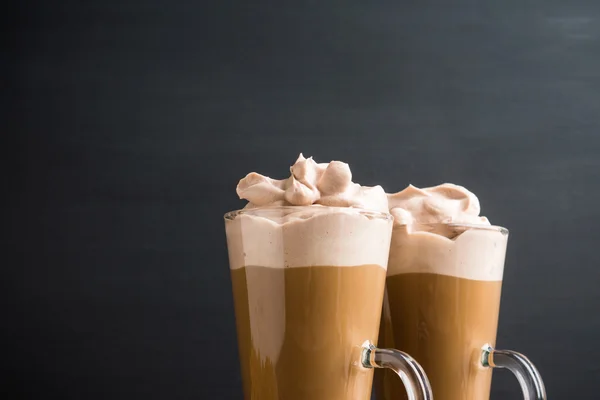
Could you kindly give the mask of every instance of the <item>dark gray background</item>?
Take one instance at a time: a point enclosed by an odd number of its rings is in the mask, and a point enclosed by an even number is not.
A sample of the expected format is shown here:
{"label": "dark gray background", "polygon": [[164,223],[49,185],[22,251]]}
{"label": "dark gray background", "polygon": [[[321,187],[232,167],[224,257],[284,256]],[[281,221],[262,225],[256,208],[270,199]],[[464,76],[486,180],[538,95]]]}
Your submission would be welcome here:
{"label": "dark gray background", "polygon": [[[355,181],[396,191],[411,183],[422,187],[448,181],[464,185],[479,195],[484,215],[511,230],[497,345],[525,352],[540,368],[551,399],[595,399],[600,391],[599,242],[600,184],[600,1],[314,1],[306,2],[74,0],[19,3],[5,16],[2,89],[5,136],[16,140],[6,146],[5,212],[10,234],[2,284],[5,306],[2,390],[18,391],[18,398],[107,399],[241,399],[241,390],[222,214],[243,204],[233,191],[239,178],[254,170],[282,179],[300,151],[323,162],[336,159],[351,163]],[[517,383],[507,372],[495,373],[493,399],[520,399]]]}

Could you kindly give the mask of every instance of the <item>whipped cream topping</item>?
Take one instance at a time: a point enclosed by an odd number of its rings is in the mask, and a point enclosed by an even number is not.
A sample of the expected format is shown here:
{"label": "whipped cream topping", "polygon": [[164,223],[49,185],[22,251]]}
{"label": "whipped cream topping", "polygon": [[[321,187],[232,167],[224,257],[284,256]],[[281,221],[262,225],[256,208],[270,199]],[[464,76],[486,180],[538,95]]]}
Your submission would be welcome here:
{"label": "whipped cream topping", "polygon": [[[474,280],[495,281],[502,280],[508,233],[500,228],[491,226],[487,218],[480,216],[480,204],[478,198],[464,187],[448,183],[421,189],[410,185],[405,189],[397,193],[388,195],[390,212],[394,217],[394,225],[387,274],[391,276],[408,273],[432,273]],[[456,226],[450,223],[465,224]]]}
{"label": "whipped cream topping", "polygon": [[353,207],[384,212],[388,212],[388,201],[387,196],[381,186],[368,187],[352,182],[352,175],[348,164],[338,161],[332,161],[328,163],[317,163],[310,156],[307,160],[301,153],[297,160],[290,169],[291,174],[289,178],[281,180],[273,179],[254,172],[249,174],[239,182],[236,191],[239,197],[249,202],[246,208],[250,208],[270,206],[300,206],[317,205],[343,207]]}
{"label": "whipped cream topping", "polygon": [[480,204],[478,199],[472,192],[461,186],[447,183],[427,188],[418,188],[412,185],[397,193],[388,195],[390,212],[394,217],[396,225],[409,225],[415,223],[427,224],[440,223],[462,223],[482,225],[490,225],[487,217],[479,216],[480,210]]}

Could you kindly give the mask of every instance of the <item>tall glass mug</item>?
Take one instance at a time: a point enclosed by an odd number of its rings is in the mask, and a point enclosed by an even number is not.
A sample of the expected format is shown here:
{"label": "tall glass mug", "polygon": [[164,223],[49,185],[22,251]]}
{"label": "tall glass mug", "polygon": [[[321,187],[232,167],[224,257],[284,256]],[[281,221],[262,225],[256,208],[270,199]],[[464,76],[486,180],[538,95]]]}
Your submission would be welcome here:
{"label": "tall glass mug", "polygon": [[[497,331],[503,272],[508,233],[505,228],[491,226],[459,224],[394,225],[386,284],[387,289],[380,334],[380,344],[387,346],[395,346],[412,355],[423,367],[428,376],[436,400],[489,400],[493,368],[506,368],[515,374],[522,388],[525,399],[546,399],[545,389],[538,371],[526,357],[516,352],[494,349]],[[386,373],[377,371],[375,387],[378,400],[394,400],[403,398],[403,392]]]}
{"label": "tall glass mug", "polygon": [[234,300],[244,396],[245,400],[351,400],[369,400],[371,392],[374,366],[389,368],[400,375],[411,399],[432,399],[427,378],[419,365],[405,353],[374,347],[378,334],[392,226],[392,215],[347,208],[308,206],[304,207],[277,207],[246,209],[225,214],[225,221]]}

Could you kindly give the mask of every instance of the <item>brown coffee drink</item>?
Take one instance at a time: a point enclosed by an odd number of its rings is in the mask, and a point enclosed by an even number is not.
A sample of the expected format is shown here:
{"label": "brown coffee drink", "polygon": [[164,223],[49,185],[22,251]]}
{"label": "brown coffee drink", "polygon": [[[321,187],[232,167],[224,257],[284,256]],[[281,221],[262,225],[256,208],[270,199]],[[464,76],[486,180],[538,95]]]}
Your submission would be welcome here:
{"label": "brown coffee drink", "polygon": [[230,216],[226,223],[244,394],[245,400],[331,400],[368,400],[371,394],[373,371],[360,365],[361,346],[366,340],[376,343],[378,334],[391,232],[391,218],[346,209],[313,206],[309,207],[246,210]]}
{"label": "brown coffee drink", "polygon": [[250,266],[232,270],[232,277],[241,364],[243,368],[245,398],[269,400],[282,399],[368,399],[371,392],[372,373],[368,370],[352,366],[347,362],[356,356],[356,347],[366,339],[375,341],[377,337],[382,298],[372,293],[382,293],[385,280],[385,270],[381,265],[343,266],[325,266],[297,267],[288,269]]}
{"label": "brown coffee drink", "polygon": [[[487,227],[471,228],[450,239],[433,232],[408,232],[399,227],[395,229],[390,258],[390,268],[387,279],[387,296],[379,343],[384,346],[394,346],[411,354],[424,368],[430,380],[435,398],[442,400],[483,400],[489,398],[492,369],[481,366],[481,348],[485,343],[495,345],[500,302],[502,271],[507,234],[501,228]],[[403,388],[392,376],[378,380],[377,387],[381,400],[405,399]],[[377,373],[387,374],[386,370]]]}
{"label": "brown coffee drink", "polygon": [[[436,399],[455,400],[471,399],[476,400],[489,398],[492,369],[482,367],[480,362],[482,345],[486,343],[495,344],[502,281],[480,281],[428,273],[409,273],[389,277],[386,284],[388,289],[388,301],[382,322],[380,344],[386,346],[396,346],[410,353],[423,367],[427,373]],[[404,388],[392,375],[380,383],[383,392],[382,399],[405,399]],[[378,371],[377,374],[388,374],[388,371]]]}
{"label": "brown coffee drink", "polygon": [[[393,346],[409,353],[423,366],[429,378],[435,400],[489,400],[492,369],[484,367],[481,361],[483,344],[495,345],[504,262],[508,233],[505,229],[491,226],[484,217],[479,217],[479,204],[476,197],[465,189],[455,185],[446,184],[422,190],[411,186],[401,192],[388,197],[395,218],[386,283],[386,295],[379,343],[384,346]],[[377,371],[376,388],[379,400],[393,400],[406,398],[403,389],[387,371]],[[443,219],[472,221],[472,224],[440,223],[434,222]]]}
{"label": "brown coffee drink", "polygon": [[352,182],[352,174],[348,165],[342,162],[317,163],[301,154],[289,170],[291,175],[288,179],[277,180],[252,172],[239,182],[236,191],[240,197],[249,201],[244,210],[226,214],[226,230],[233,289],[244,394],[246,400],[369,400],[374,368],[391,368],[401,376],[407,390],[413,394],[415,400],[431,400],[431,388],[422,367],[407,354],[391,349],[379,349],[375,347],[379,326],[392,226],[392,218],[388,211],[387,195],[380,186],[368,187]]}

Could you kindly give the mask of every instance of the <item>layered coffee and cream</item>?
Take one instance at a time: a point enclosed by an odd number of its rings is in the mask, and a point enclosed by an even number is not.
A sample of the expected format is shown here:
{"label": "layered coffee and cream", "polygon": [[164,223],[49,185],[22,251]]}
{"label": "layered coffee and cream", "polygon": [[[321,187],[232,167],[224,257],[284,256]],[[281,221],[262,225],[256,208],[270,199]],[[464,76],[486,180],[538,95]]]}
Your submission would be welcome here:
{"label": "layered coffee and cream", "polygon": [[[485,217],[479,216],[480,206],[476,196],[463,187],[451,184],[422,189],[410,186],[398,193],[388,195],[390,211],[395,219],[386,281],[387,293],[380,335],[380,345],[397,348],[410,354],[422,365],[430,380],[435,398],[439,400],[481,400],[489,398],[491,370],[483,368],[480,363],[481,347],[486,343],[495,345],[503,270],[508,231],[491,225]],[[388,400],[405,398],[404,389],[388,371],[377,371],[377,391],[380,399]]]}
{"label": "layered coffee and cream", "polygon": [[352,182],[349,165],[336,161],[326,164],[319,164],[300,155],[287,179],[276,180],[254,173],[241,180],[236,191],[240,197],[250,202],[243,211],[226,216],[226,226],[240,356],[245,399],[275,400],[326,399],[344,400],[348,399],[366,400],[370,399],[373,371],[359,366],[360,345],[366,340],[377,341],[391,234],[391,217],[375,211],[388,212],[388,198],[381,187],[363,187]]}

